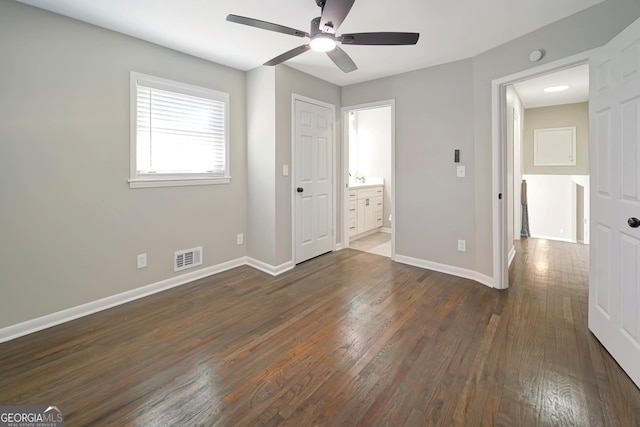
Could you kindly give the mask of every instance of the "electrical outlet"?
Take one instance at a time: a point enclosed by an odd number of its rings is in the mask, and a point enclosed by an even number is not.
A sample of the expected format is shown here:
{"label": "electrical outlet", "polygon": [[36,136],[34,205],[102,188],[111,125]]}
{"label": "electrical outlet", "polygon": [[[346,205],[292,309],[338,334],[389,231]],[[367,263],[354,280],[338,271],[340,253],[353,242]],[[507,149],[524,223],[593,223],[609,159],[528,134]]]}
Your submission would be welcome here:
{"label": "electrical outlet", "polygon": [[243,234],[238,234],[237,237],[237,245],[242,245],[244,240]]}
{"label": "electrical outlet", "polygon": [[143,254],[137,255],[137,268],[139,269],[147,267],[147,254],[145,253]]}
{"label": "electrical outlet", "polygon": [[462,252],[466,252],[466,240],[458,240],[458,251]]}
{"label": "electrical outlet", "polygon": [[457,166],[456,170],[457,176],[457,177],[462,178],[464,178],[466,175],[466,170],[465,166]]}
{"label": "electrical outlet", "polygon": [[288,176],[289,174],[289,166],[287,165],[283,165],[283,176]]}

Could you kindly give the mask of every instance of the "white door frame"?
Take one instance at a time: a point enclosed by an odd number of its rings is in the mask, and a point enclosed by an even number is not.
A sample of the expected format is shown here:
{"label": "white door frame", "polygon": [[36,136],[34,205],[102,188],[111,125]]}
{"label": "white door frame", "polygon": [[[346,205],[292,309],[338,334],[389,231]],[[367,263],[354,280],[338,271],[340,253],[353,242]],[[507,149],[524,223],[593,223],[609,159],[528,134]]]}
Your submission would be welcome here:
{"label": "white door frame", "polygon": [[[513,143],[514,141],[513,160],[513,199],[510,203],[509,209],[513,209],[513,230],[514,240],[519,240],[521,237],[522,222],[521,209],[521,195],[522,167],[522,151],[523,118],[518,113],[514,111],[514,120],[513,124],[514,128]],[[512,260],[515,252],[514,253],[509,255],[509,264]],[[513,248],[511,243],[508,248]],[[516,158],[519,161],[516,163]],[[518,127],[516,130],[516,124]]]}
{"label": "white door frame", "polygon": [[[336,198],[337,193],[336,188],[336,124],[336,106],[332,104],[294,93],[292,93],[291,110],[291,165],[289,166],[290,178],[291,218],[291,258],[295,266],[296,260],[296,205],[295,201],[296,175],[296,167],[295,163],[296,155],[296,112],[295,107],[296,101],[300,101],[316,105],[330,109],[331,113],[331,132],[333,140],[331,146],[332,152],[331,159],[332,163],[331,167],[332,173],[331,179],[332,185],[332,201],[333,205],[332,214],[332,247],[334,251],[336,247]],[[279,171],[276,169],[276,176],[279,176]]]}
{"label": "white door frame", "polygon": [[353,111],[384,107],[391,107],[391,196],[391,259],[395,261],[395,223],[396,219],[395,208],[396,184],[395,163],[395,127],[396,123],[395,112],[395,99],[390,99],[368,103],[355,105],[341,108],[342,132],[342,182],[343,184],[341,189],[342,199],[342,204],[341,215],[343,248],[349,248],[348,224],[346,214],[348,202],[349,162],[349,113]]}
{"label": "white door frame", "polygon": [[594,50],[590,50],[497,79],[492,81],[492,183],[493,251],[493,287],[499,289],[506,289],[508,285],[508,248],[507,235],[508,221],[507,210],[512,204],[507,193],[507,153],[506,123],[507,119],[506,112],[506,87],[515,83],[542,75],[583,64],[588,62]]}

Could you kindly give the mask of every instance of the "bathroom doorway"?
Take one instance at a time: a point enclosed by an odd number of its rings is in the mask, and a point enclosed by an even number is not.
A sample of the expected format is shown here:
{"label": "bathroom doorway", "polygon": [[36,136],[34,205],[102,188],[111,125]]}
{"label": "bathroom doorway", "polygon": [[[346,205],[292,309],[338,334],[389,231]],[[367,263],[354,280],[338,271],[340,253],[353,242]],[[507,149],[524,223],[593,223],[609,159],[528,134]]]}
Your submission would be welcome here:
{"label": "bathroom doorway", "polygon": [[345,242],[344,246],[388,257],[393,259],[395,253],[394,224],[394,192],[395,120],[395,105],[393,101],[380,102],[343,108],[344,131],[343,136],[343,160],[345,186],[343,218]]}

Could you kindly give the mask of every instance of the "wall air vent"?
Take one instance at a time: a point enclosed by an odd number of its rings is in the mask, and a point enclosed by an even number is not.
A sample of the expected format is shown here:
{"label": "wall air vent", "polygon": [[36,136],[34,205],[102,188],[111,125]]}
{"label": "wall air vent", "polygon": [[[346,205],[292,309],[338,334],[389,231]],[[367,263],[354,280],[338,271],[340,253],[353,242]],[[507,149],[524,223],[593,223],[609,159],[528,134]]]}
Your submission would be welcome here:
{"label": "wall air vent", "polygon": [[189,249],[175,252],[174,257],[174,272],[180,271],[186,269],[203,264],[202,263],[202,246],[197,248]]}

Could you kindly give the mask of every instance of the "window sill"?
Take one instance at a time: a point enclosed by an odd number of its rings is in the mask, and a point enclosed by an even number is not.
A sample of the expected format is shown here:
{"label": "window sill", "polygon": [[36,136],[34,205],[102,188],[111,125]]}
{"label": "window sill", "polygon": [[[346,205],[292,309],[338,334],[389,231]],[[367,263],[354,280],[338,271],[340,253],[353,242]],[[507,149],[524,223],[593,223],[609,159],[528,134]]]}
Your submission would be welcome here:
{"label": "window sill", "polygon": [[189,186],[210,185],[229,184],[231,180],[231,177],[192,177],[178,178],[172,177],[170,178],[137,178],[128,180],[130,189],[141,188],[168,187]]}

